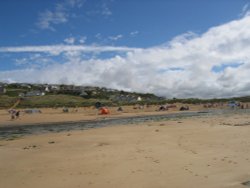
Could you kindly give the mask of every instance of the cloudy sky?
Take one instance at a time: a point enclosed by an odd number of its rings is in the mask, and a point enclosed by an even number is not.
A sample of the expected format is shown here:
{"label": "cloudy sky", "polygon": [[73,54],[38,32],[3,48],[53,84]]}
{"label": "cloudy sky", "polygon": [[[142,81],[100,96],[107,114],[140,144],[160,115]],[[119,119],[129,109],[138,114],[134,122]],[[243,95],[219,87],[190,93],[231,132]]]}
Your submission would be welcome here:
{"label": "cloudy sky", "polygon": [[101,86],[129,91],[148,92],[169,98],[175,97],[180,98],[198,97],[203,98],[214,98],[250,95],[250,1],[245,0],[127,0],[15,0],[2,0],[0,4],[0,82],[16,82],[66,84]]}

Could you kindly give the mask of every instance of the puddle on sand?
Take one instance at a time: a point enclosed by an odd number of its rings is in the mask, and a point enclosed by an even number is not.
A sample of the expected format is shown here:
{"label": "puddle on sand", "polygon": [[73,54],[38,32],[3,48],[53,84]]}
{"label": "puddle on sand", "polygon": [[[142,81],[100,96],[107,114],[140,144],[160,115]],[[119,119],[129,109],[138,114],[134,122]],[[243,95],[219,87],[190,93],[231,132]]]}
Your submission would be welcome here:
{"label": "puddle on sand", "polygon": [[250,181],[245,181],[247,182],[243,182],[242,185],[244,185],[250,187]]}

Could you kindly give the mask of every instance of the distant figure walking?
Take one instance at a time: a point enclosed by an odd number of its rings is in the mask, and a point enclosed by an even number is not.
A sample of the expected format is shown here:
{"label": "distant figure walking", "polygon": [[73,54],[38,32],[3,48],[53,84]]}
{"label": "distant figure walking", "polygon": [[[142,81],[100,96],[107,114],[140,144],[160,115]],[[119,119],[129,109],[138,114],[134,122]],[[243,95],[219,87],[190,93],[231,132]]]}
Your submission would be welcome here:
{"label": "distant figure walking", "polygon": [[11,120],[14,120],[15,118],[16,111],[14,109],[10,109],[12,110],[9,110],[9,113],[11,117]]}

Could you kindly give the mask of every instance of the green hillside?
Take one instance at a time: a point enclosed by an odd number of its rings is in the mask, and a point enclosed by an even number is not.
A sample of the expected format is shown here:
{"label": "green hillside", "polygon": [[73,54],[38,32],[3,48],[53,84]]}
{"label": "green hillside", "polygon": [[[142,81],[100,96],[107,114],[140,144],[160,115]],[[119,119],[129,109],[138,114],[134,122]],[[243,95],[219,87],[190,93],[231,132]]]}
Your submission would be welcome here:
{"label": "green hillside", "polygon": [[199,99],[195,98],[183,99],[179,99],[175,98],[171,99],[166,99],[162,98],[150,93],[141,93],[122,91],[111,89],[96,87],[83,86],[65,85],[59,85],[37,84],[16,84],[4,84],[5,92],[0,93],[0,108],[11,108],[16,102],[20,100],[17,106],[17,108],[61,107],[73,107],[90,106],[94,106],[98,101],[104,105],[113,106],[127,105],[142,104],[155,104],[178,103],[195,104],[216,103],[232,101],[246,102],[250,102],[250,96],[230,98],[210,99]]}

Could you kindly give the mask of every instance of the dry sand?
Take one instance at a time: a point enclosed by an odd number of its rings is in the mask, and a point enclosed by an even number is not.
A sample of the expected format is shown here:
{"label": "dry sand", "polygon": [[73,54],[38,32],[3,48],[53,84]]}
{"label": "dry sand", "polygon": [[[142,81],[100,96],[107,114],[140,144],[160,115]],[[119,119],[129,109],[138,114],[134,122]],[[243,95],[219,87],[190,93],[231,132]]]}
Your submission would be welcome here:
{"label": "dry sand", "polygon": [[28,136],[10,141],[0,140],[0,188],[6,188],[74,188],[129,188],[194,188],[198,187],[205,188],[243,188],[247,186],[240,184],[250,180],[250,128],[249,124],[250,118],[249,114],[189,118],[169,121],[143,123],[134,125],[116,126],[78,131]]}

